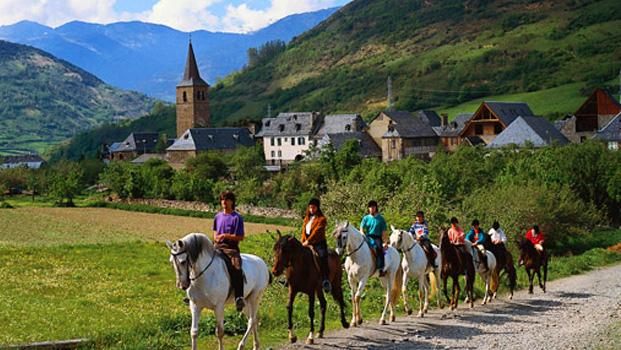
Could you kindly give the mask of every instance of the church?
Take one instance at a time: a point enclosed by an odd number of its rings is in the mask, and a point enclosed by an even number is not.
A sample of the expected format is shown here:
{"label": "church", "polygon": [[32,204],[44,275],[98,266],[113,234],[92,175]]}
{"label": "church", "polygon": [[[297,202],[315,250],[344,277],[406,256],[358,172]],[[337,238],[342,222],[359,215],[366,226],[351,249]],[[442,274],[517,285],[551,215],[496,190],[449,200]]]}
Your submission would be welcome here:
{"label": "church", "polygon": [[[138,164],[142,163],[141,159],[159,158],[165,160],[175,167],[183,166],[186,160],[204,152],[211,151],[230,152],[241,146],[250,147],[255,145],[254,136],[248,128],[227,127],[217,128],[210,127],[209,84],[201,78],[198,66],[191,41],[188,46],[187,58],[183,77],[176,87],[176,136],[166,151],[166,156],[155,154],[155,146],[158,140],[157,133],[132,133],[124,141],[113,144],[110,148],[110,159],[117,160],[128,160]],[[148,134],[149,137],[143,137]]]}

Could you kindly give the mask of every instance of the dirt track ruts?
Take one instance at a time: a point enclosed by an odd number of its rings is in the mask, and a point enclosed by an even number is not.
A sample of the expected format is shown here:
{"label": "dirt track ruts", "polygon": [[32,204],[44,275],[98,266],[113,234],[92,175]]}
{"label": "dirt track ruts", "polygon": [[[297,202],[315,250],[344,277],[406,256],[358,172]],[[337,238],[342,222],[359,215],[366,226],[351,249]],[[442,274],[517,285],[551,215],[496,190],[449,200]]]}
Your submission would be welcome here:
{"label": "dirt track ruts", "polygon": [[588,273],[548,282],[546,294],[536,287],[535,294],[529,295],[525,289],[515,293],[513,300],[508,300],[503,296],[486,306],[480,305],[480,298],[475,304],[474,309],[470,309],[461,301],[457,311],[451,313],[447,308],[431,310],[423,319],[414,316],[397,318],[396,322],[384,327],[367,321],[360,327],[329,332],[324,339],[315,339],[315,346],[303,345],[307,329],[296,329],[300,343],[288,345],[285,349],[488,349],[557,349],[612,348],[610,341],[601,332],[621,320],[621,264],[594,270]]}

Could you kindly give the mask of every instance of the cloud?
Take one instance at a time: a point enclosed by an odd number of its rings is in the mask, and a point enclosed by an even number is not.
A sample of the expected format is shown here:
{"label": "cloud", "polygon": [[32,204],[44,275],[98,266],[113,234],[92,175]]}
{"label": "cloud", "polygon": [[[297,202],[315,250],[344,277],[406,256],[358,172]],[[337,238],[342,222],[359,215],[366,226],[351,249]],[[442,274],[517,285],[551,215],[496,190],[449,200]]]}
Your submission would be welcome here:
{"label": "cloud", "polygon": [[[141,12],[119,12],[115,10],[115,0],[0,0],[0,24],[10,24],[23,20],[29,20],[55,27],[74,20],[103,24],[120,21],[137,20],[166,25],[179,30],[188,31],[203,29],[214,31],[245,32],[257,30],[291,14],[313,11],[334,6],[344,0],[272,0],[268,6],[262,9],[253,7],[253,1],[249,0],[237,5],[226,5],[224,0],[159,0],[148,10]],[[226,11],[223,17],[215,16],[210,10],[216,6],[226,6]]]}
{"label": "cloud", "polygon": [[332,0],[299,0],[295,1],[283,0],[272,0],[270,6],[265,9],[252,9],[246,2],[236,6],[231,5],[227,6],[226,14],[221,20],[221,27],[224,31],[235,32],[247,32],[260,29],[280,19],[292,14],[314,11],[334,6],[336,5],[336,1]]}

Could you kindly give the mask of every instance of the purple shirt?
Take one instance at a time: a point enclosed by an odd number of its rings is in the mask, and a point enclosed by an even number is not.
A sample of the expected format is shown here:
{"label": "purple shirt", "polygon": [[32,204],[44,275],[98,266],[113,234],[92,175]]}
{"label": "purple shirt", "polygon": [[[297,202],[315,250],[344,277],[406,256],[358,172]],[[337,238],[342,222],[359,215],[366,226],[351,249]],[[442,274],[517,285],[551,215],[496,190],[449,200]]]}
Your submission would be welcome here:
{"label": "purple shirt", "polygon": [[[213,229],[216,233],[216,240],[218,235],[226,233],[234,235],[244,237],[244,225],[242,216],[238,213],[234,211],[233,213],[229,214],[223,212],[219,212],[214,219]],[[238,242],[224,239],[223,243],[229,246],[237,247]]]}

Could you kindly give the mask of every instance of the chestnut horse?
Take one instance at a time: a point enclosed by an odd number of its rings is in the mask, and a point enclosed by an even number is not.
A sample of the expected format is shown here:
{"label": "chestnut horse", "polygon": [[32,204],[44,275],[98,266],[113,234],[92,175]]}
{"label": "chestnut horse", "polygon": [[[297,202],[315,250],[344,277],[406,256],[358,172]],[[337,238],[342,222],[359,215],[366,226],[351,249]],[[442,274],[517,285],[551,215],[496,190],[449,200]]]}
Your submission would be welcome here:
{"label": "chestnut horse", "polygon": [[[530,240],[523,238],[522,239],[519,244],[520,250],[520,263],[525,267],[529,280],[529,294],[533,294],[533,284],[535,273],[537,276],[539,285],[545,294],[546,290],[546,286],[548,265],[548,260],[546,252],[540,253],[535,247]],[[543,283],[541,276],[541,268],[543,268]]]}
{"label": "chestnut horse", "polygon": [[[292,320],[293,304],[297,294],[301,292],[309,296],[309,303],[310,333],[305,343],[310,345],[314,343],[314,318],[315,296],[319,299],[321,314],[321,322],[318,337],[322,339],[325,328],[326,299],[322,287],[322,276],[319,266],[319,262],[315,260],[314,254],[310,248],[304,247],[300,241],[290,235],[283,236],[278,231],[278,237],[273,248],[274,264],[272,271],[272,275],[279,276],[284,272],[288,282],[289,298],[287,307],[288,315],[288,321],[289,339],[292,344],[298,340],[294,333]],[[341,323],[344,328],[349,328],[349,324],[345,318],[345,305],[342,287],[342,270],[339,257],[333,250],[329,250],[329,278],[331,285],[331,294],[340,307],[340,313]]]}
{"label": "chestnut horse", "polygon": [[[445,296],[450,304],[450,309],[452,310],[457,308],[460,291],[459,278],[460,275],[465,275],[466,284],[465,287],[468,300],[470,304],[471,309],[474,305],[473,291],[475,275],[475,268],[471,254],[459,248],[451,243],[448,236],[448,231],[444,228],[440,228],[441,277],[443,286],[443,291]],[[449,298],[447,290],[447,281],[450,276],[453,282],[452,289],[452,297]]]}

